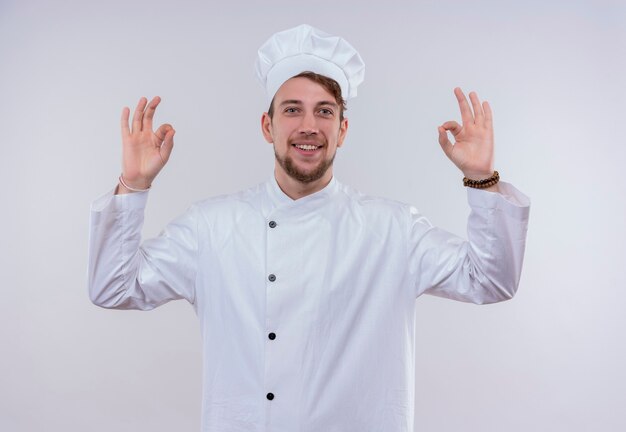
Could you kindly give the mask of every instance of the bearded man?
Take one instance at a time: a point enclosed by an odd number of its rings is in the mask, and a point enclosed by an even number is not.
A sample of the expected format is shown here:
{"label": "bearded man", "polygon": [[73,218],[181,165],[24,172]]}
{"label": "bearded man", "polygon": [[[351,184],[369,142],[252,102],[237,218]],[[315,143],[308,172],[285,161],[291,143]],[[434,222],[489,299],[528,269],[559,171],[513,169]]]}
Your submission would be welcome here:
{"label": "bearded man", "polygon": [[[166,227],[159,237],[142,242],[140,234],[149,187],[171,155],[175,130],[166,123],[153,132],[152,118],[161,99],[140,99],[129,126],[129,108],[122,112],[123,166],[118,186],[92,203],[89,268],[90,300],[105,308],[149,310],[175,299],[185,299],[193,305],[199,319],[204,349],[203,369],[202,431],[238,432],[409,431],[413,429],[415,362],[414,331],[416,298],[425,293],[478,304],[509,300],[517,290],[522,266],[529,210],[529,199],[511,185],[501,181],[493,168],[493,129],[491,107],[470,92],[470,103],[460,89],[455,89],[463,122],[448,121],[439,127],[439,141],[445,153],[464,175],[470,209],[467,241],[432,225],[412,205],[365,195],[338,181],[333,175],[333,161],[346,136],[349,122],[344,116],[345,100],[354,97],[364,75],[364,63],[354,48],[343,39],[304,25],[274,35],[260,48],[256,72],[266,92],[269,109],[261,118],[262,135],[275,151],[274,173],[268,181],[239,193],[201,200]],[[448,130],[456,138],[454,144],[448,140]]]}

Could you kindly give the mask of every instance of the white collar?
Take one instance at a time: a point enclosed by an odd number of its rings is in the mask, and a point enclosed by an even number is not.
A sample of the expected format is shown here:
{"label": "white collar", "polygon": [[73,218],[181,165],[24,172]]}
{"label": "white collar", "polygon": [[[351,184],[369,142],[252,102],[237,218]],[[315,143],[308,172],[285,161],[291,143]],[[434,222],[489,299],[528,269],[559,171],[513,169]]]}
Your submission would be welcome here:
{"label": "white collar", "polygon": [[328,184],[319,191],[295,200],[291,198],[282,191],[273,174],[270,179],[266,182],[266,190],[271,203],[274,208],[277,208],[285,206],[292,208],[298,208],[307,209],[311,206],[318,206],[331,197],[339,190],[339,183],[333,176]]}

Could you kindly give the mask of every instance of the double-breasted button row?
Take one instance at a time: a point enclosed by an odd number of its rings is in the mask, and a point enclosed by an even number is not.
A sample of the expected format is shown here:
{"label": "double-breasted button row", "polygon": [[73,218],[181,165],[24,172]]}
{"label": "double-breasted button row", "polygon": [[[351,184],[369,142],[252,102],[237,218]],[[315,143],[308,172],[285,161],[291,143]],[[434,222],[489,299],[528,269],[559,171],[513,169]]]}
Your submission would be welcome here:
{"label": "double-breasted button row", "polygon": [[[276,281],[276,277],[273,273],[268,276],[268,281],[272,282]],[[268,223],[269,228],[275,228],[278,224],[273,220]],[[268,334],[268,338],[273,341],[276,337],[276,333],[272,332]],[[271,393],[267,393],[266,397],[269,401],[274,399],[274,394],[270,392]]]}

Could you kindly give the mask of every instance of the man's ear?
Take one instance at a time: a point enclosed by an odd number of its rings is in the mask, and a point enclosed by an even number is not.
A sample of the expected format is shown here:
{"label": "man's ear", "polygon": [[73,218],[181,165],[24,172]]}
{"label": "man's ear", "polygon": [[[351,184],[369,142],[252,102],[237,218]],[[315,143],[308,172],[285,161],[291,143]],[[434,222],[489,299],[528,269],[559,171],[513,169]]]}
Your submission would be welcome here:
{"label": "man's ear", "polygon": [[345,118],[341,121],[340,126],[339,134],[338,138],[337,147],[341,147],[343,144],[343,142],[347,133],[348,127],[348,120],[349,119]]}
{"label": "man's ear", "polygon": [[272,129],[272,120],[269,116],[267,112],[264,112],[261,118],[261,129],[264,137],[266,141],[267,142],[271,144],[273,143]]}

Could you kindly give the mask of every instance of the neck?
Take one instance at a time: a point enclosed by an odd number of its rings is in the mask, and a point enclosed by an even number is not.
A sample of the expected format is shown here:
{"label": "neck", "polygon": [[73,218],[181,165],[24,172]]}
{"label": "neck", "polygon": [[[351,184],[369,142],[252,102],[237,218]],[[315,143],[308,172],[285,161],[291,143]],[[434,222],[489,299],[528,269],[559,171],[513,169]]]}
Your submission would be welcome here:
{"label": "neck", "polygon": [[275,178],[281,190],[292,199],[295,200],[299,199],[317,192],[321,190],[329,184],[333,177],[332,168],[329,168],[320,179],[310,182],[304,183],[292,178],[277,166],[275,169]]}

